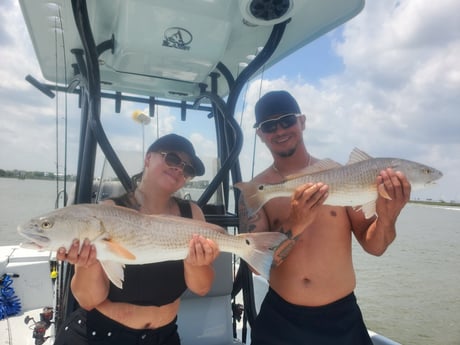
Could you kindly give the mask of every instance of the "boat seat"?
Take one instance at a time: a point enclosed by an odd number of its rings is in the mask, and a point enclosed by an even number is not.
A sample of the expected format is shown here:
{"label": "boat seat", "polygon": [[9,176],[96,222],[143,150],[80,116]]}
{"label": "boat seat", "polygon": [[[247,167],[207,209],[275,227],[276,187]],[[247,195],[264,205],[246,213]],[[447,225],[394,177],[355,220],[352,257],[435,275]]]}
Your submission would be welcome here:
{"label": "boat seat", "polygon": [[188,290],[183,295],[178,316],[178,330],[181,340],[181,345],[228,345],[243,344],[233,338],[232,323],[231,293],[232,289],[232,255],[229,253],[221,253],[214,263],[215,277],[213,285],[209,293],[205,296],[198,296]]}

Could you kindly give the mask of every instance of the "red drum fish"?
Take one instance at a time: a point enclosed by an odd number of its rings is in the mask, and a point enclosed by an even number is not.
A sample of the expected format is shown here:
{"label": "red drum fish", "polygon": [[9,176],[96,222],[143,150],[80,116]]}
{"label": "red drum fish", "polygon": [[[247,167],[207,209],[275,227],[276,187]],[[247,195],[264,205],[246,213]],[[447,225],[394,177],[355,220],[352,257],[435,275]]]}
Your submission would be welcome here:
{"label": "red drum fish", "polygon": [[73,239],[78,239],[82,241],[87,237],[96,247],[98,259],[103,267],[109,279],[117,286],[121,288],[124,277],[123,269],[125,264],[141,264],[184,259],[188,253],[189,247],[189,242],[194,234],[201,235],[216,242],[221,252],[231,252],[245,260],[263,276],[268,279],[274,252],[282,242],[287,239],[286,235],[276,232],[251,233],[235,235],[228,234],[224,228],[202,221],[187,218],[165,215],[146,215],[124,207],[100,204],[79,204],[58,209],[39,217],[34,218],[18,227],[19,234],[32,242],[22,244],[22,246],[45,250],[56,250],[60,247],[69,247]]}
{"label": "red drum fish", "polygon": [[434,168],[415,162],[398,158],[374,158],[356,148],[352,151],[348,163],[344,166],[329,159],[317,162],[298,174],[286,177],[285,181],[275,184],[262,184],[254,182],[243,182],[235,184],[235,187],[241,190],[249,216],[253,215],[268,201],[277,197],[290,197],[298,186],[307,183],[323,182],[329,186],[329,195],[323,204],[337,206],[351,206],[363,211],[366,218],[372,217],[375,213],[375,205],[378,194],[388,199],[390,198],[383,187],[376,185],[376,178],[381,170],[388,168],[403,172],[411,184],[412,190],[420,189],[432,183],[442,177],[442,173]]}

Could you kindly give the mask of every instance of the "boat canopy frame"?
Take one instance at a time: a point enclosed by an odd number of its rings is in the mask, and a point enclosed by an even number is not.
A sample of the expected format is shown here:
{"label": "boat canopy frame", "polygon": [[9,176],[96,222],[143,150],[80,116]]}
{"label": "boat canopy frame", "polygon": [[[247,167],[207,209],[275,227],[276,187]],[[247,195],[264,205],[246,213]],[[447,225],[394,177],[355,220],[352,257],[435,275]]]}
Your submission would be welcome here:
{"label": "boat canopy frame", "polygon": [[[198,205],[203,209],[207,221],[226,227],[239,227],[237,204],[234,211],[225,209],[222,215],[206,211],[206,205],[218,188],[222,186],[225,207],[228,207],[230,192],[234,192],[234,200],[239,200],[239,191],[230,187],[230,176],[233,184],[242,180],[239,157],[243,142],[242,130],[234,117],[237,102],[244,85],[261,69],[277,48],[290,19],[274,25],[271,33],[262,50],[235,79],[223,62],[218,63],[215,70],[210,75],[211,85],[200,85],[201,92],[194,102],[162,100],[154,97],[125,95],[121,92],[102,92],[98,58],[105,50],[113,50],[115,41],[113,36],[96,46],[92,32],[85,0],[72,0],[72,10],[83,48],[71,49],[77,62],[73,67],[75,77],[65,86],[46,83],[41,83],[29,75],[25,78],[49,97],[54,97],[54,91],[78,94],[81,117],[75,196],[73,203],[90,203],[92,199],[92,192],[95,169],[96,151],[98,145],[126,191],[132,191],[134,187],[132,180],[118,157],[105,133],[101,121],[101,98],[113,99],[115,103],[115,111],[120,112],[121,102],[135,102],[149,105],[149,116],[154,116],[154,105],[160,105],[181,109],[181,119],[185,121],[188,109],[207,111],[215,120],[218,156],[223,162],[219,170],[197,201]],[[57,297],[60,301],[57,307],[55,320],[57,331],[66,318],[76,307],[76,301],[70,292],[70,281],[73,274],[73,266],[63,262],[59,268]],[[232,298],[242,290],[245,312],[245,319],[251,324],[256,315],[251,272],[245,263],[241,262],[239,270],[235,277]],[[217,78],[225,77],[229,92],[226,102],[219,94]],[[211,106],[202,104],[206,99]]]}

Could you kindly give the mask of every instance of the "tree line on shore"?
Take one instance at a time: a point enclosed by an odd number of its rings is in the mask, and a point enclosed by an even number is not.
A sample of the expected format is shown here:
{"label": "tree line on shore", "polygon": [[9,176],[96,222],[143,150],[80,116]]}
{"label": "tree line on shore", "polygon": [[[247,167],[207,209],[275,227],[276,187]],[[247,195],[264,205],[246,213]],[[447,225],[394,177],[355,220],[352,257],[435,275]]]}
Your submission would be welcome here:
{"label": "tree line on shore", "polygon": [[[34,171],[16,170],[18,169],[10,170],[0,169],[0,177],[7,178],[29,179],[52,180],[56,180],[57,175],[59,180],[64,178],[63,174],[57,174],[52,172]],[[75,175],[67,175],[67,180],[71,181],[75,179]]]}
{"label": "tree line on shore", "polygon": [[[52,180],[56,180],[56,174],[52,172],[34,171],[16,170],[8,170],[0,169],[0,178],[8,178],[29,179]],[[426,204],[437,205],[441,204],[447,206],[460,206],[460,203],[453,200],[448,202],[443,200],[433,201],[435,200],[411,200],[412,203],[419,203]],[[196,181],[189,181],[187,185],[188,188],[195,188],[202,189],[206,188],[210,181],[202,180]],[[75,175],[70,175],[70,173],[67,177],[67,181],[75,181],[76,177]],[[59,174],[58,177],[59,180],[63,180],[64,178],[63,174]]]}

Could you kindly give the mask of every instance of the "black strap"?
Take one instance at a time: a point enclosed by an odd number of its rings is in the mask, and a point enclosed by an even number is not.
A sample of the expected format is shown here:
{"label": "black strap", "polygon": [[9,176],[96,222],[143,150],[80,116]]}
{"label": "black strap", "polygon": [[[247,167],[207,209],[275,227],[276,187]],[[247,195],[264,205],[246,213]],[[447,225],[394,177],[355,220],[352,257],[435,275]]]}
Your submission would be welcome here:
{"label": "black strap", "polygon": [[[134,197],[134,193],[127,193],[117,197],[111,198],[117,206],[122,206],[134,209],[138,209],[139,207]],[[187,218],[193,218],[192,210],[191,205],[189,200],[181,199],[177,197],[173,197],[177,204],[179,208],[181,216]]]}
{"label": "black strap", "polygon": [[176,197],[174,197],[174,199],[177,203],[180,211],[181,216],[187,218],[193,218],[193,216],[190,201],[181,199]]}
{"label": "black strap", "polygon": [[120,196],[111,198],[111,200],[113,200],[116,205],[125,207],[137,210],[139,210],[139,206],[137,203],[133,192],[129,192],[124,194]]}

